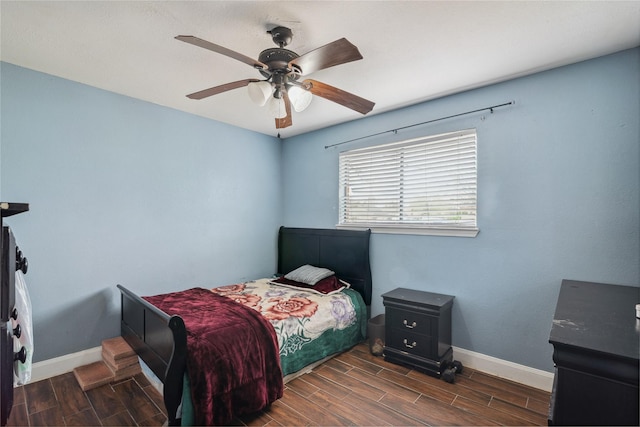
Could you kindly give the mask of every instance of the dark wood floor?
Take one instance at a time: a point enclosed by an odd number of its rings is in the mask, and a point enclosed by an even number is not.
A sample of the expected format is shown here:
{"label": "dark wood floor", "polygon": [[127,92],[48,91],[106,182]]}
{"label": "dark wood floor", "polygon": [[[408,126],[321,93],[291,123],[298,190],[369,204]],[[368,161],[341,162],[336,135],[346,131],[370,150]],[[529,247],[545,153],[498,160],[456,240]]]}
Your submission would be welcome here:
{"label": "dark wood floor", "polygon": [[[266,410],[234,421],[235,425],[258,426],[279,426],[398,425],[407,426],[430,425],[547,425],[549,393],[465,368],[452,384],[385,361],[370,354],[367,347],[362,344],[287,384],[283,397]],[[160,396],[143,375],[85,392],[79,388],[72,373],[45,380],[28,384],[15,390],[14,406],[9,421],[8,426],[90,426],[94,425],[117,426],[159,426],[167,422]]]}

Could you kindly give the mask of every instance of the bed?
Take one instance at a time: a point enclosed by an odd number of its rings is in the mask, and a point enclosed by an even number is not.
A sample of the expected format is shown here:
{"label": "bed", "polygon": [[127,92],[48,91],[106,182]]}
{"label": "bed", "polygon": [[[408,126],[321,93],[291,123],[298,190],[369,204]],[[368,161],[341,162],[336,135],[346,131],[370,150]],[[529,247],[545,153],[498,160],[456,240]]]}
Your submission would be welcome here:
{"label": "bed", "polygon": [[[323,297],[332,297],[335,306],[338,297],[349,298],[354,304],[358,320],[347,328],[334,327],[335,332],[322,333],[318,347],[300,344],[301,334],[291,331],[291,323],[286,327],[272,318],[268,319],[275,329],[288,329],[286,336],[278,335],[279,357],[282,363],[278,374],[291,377],[337,353],[346,350],[364,339],[367,320],[370,316],[371,290],[372,286],[369,259],[370,230],[360,231],[280,227],[278,235],[278,257],[276,274],[280,277],[305,265],[321,267],[335,272],[335,276],[348,284],[348,288],[338,294],[332,293]],[[121,334],[158,379],[163,383],[163,394],[170,425],[177,425],[181,423],[179,407],[183,410],[185,395],[188,401],[190,384],[188,383],[187,364],[189,357],[187,342],[187,331],[183,317],[171,310],[163,311],[150,302],[154,297],[142,297],[118,284],[121,294]],[[287,294],[294,297],[304,291],[288,287],[282,284],[275,284],[277,290],[269,289],[274,278],[265,278],[253,281],[208,289],[206,293],[225,299],[235,299],[244,304],[242,308],[257,309],[250,300],[259,295],[266,301],[266,297],[277,302],[278,297]],[[330,344],[338,342],[337,347],[331,349]],[[263,314],[269,308],[262,306]],[[340,305],[336,305],[338,311],[342,310]],[[302,334],[304,340],[311,338]]]}

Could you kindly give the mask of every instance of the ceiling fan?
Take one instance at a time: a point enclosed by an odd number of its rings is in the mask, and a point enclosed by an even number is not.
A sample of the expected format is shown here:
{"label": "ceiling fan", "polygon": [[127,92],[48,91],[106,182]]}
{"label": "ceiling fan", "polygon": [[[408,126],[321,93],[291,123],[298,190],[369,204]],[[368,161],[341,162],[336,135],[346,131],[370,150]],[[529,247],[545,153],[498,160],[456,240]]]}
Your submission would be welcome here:
{"label": "ceiling fan", "polygon": [[316,71],[362,59],[362,54],[345,37],[301,55],[284,48],[291,42],[293,34],[289,28],[278,26],[267,32],[278,47],[263,50],[257,60],[194,36],[182,35],[174,37],[178,40],[222,54],[247,64],[258,70],[265,79],[244,79],[213,87],[187,95],[190,99],[201,99],[234,89],[247,86],[250,98],[260,105],[267,105],[275,120],[276,129],[292,126],[291,107],[298,112],[303,111],[310,103],[313,95],[327,99],[363,114],[370,112],[375,104],[370,101],[340,89],[312,79],[300,79]]}

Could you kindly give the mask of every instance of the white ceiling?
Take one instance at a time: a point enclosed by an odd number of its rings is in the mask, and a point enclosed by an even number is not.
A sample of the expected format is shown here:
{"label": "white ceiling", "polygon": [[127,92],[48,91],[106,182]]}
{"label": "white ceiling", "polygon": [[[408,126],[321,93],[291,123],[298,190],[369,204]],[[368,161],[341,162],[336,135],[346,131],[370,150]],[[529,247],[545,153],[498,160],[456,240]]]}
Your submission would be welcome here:
{"label": "white ceiling", "polygon": [[[252,67],[231,58],[175,40],[175,35],[194,35],[256,59],[263,49],[275,47],[267,30],[279,25],[291,28],[294,34],[292,43],[287,48],[301,55],[344,36],[358,48],[365,59],[312,73],[312,78],[364,97],[376,103],[371,115],[496,82],[634,47],[640,45],[640,1],[306,1],[0,1],[1,26],[1,60],[17,65],[270,135],[279,133],[266,109],[251,102],[244,87],[201,100],[187,99],[185,94],[241,79],[262,77]],[[283,138],[343,122],[359,119],[362,115],[325,99],[316,98],[305,112],[293,114],[293,126],[279,131]]]}

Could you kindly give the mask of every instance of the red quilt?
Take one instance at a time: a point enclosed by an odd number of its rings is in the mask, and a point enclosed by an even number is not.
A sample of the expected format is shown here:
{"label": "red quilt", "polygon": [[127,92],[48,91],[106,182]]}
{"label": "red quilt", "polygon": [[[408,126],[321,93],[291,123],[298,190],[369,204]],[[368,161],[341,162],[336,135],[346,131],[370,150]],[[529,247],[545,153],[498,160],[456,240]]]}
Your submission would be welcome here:
{"label": "red quilt", "polygon": [[179,315],[183,318],[187,331],[188,356],[187,361],[196,425],[225,425],[239,415],[260,411],[283,395],[283,382],[277,338],[273,326],[256,311],[230,299],[201,288],[194,288],[189,290],[143,298],[169,315]]}

